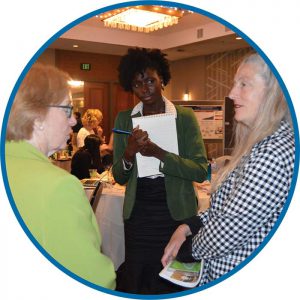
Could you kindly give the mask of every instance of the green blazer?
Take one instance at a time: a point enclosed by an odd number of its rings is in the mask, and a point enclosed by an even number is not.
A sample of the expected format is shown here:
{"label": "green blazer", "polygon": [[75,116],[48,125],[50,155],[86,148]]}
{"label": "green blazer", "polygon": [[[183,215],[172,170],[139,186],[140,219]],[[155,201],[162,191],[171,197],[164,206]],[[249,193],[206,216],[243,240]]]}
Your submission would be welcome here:
{"label": "green blazer", "polygon": [[[182,220],[190,217],[196,214],[197,210],[197,201],[192,182],[194,181],[201,182],[207,179],[207,163],[206,152],[197,120],[192,109],[176,106],[177,114],[176,122],[179,152],[179,155],[171,153],[167,153],[163,165],[159,168],[165,177],[165,184],[167,196],[167,203],[172,217],[176,220]],[[129,219],[135,202],[137,182],[137,166],[135,161],[132,169],[128,171],[124,170],[122,159],[127,143],[127,135],[114,134],[114,161],[112,170],[115,180],[120,184],[127,184],[123,212],[124,219]],[[115,123],[115,128],[131,131],[133,129],[131,117],[141,117],[140,113],[131,116],[132,109],[118,113]]]}
{"label": "green blazer", "polygon": [[96,219],[80,182],[76,177],[71,175],[64,170],[53,165],[46,156],[30,144],[24,142],[6,142],[6,162],[7,172],[10,188],[17,208],[26,226],[38,242],[52,257],[67,269],[86,280],[103,287],[111,289],[115,289],[115,277],[114,266],[110,259],[100,252],[101,244],[101,238]]}

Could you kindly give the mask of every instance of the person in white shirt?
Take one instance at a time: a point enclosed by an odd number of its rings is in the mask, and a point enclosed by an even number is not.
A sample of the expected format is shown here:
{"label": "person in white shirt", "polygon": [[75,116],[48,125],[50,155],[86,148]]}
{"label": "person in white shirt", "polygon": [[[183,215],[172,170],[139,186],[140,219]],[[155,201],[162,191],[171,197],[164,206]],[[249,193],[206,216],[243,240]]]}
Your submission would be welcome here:
{"label": "person in white shirt", "polygon": [[101,144],[104,143],[103,130],[101,126],[100,125],[103,119],[103,115],[101,111],[98,109],[88,109],[84,114],[82,118],[82,122],[83,126],[79,131],[77,135],[77,148],[80,148],[84,146],[84,141],[85,137],[91,134],[95,134],[99,136],[101,141]]}

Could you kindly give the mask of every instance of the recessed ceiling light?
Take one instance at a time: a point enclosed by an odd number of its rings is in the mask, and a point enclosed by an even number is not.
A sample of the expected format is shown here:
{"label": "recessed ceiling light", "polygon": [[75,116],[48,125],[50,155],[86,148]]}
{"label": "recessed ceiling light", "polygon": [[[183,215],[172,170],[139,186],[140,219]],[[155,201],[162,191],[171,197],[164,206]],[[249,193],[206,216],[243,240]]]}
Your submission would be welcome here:
{"label": "recessed ceiling light", "polygon": [[241,40],[242,38],[238,36],[237,35],[235,39],[237,40]]}
{"label": "recessed ceiling light", "polygon": [[73,48],[78,48],[79,47],[76,43],[75,45],[74,43]]}

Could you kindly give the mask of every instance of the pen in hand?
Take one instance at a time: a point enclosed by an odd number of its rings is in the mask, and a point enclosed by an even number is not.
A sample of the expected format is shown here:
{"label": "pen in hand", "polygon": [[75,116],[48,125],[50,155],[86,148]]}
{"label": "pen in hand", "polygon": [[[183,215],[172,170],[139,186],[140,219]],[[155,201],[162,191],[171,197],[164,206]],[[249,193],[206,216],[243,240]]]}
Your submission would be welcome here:
{"label": "pen in hand", "polygon": [[113,127],[112,132],[120,134],[124,134],[131,135],[132,133],[131,132],[119,129],[114,128]]}

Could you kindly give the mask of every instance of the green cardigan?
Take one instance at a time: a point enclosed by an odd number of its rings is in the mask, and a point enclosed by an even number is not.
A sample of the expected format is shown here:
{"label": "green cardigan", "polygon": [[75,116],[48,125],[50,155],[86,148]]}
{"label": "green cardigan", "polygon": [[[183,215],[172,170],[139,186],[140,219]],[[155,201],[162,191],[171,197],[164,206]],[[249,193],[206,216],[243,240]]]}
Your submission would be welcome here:
{"label": "green cardigan", "polygon": [[86,280],[103,287],[111,289],[115,289],[115,277],[114,266],[110,259],[100,252],[101,244],[101,239],[96,219],[80,182],[77,178],[71,175],[64,170],[53,165],[47,157],[30,144],[24,142],[6,142],[6,161],[7,173],[10,187],[17,209],[29,230],[43,248],[56,260],[67,269]]}
{"label": "green cardigan", "polygon": [[[160,170],[165,175],[165,184],[167,195],[167,203],[172,217],[176,220],[182,220],[190,217],[196,214],[197,210],[197,201],[192,183],[194,181],[201,182],[207,179],[207,163],[206,152],[197,120],[192,109],[179,106],[175,106],[177,111],[176,123],[178,140],[179,155],[171,153],[166,154],[164,163]],[[130,217],[135,202],[137,182],[137,166],[135,161],[132,169],[128,171],[124,170],[122,159],[127,143],[127,136],[114,134],[114,155],[113,174],[116,181],[120,184],[127,184],[123,212],[124,220]],[[115,128],[131,131],[132,130],[131,109],[118,113],[115,123]],[[142,116],[139,113],[132,117]]]}

